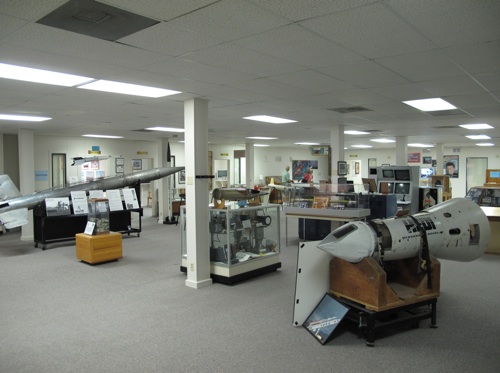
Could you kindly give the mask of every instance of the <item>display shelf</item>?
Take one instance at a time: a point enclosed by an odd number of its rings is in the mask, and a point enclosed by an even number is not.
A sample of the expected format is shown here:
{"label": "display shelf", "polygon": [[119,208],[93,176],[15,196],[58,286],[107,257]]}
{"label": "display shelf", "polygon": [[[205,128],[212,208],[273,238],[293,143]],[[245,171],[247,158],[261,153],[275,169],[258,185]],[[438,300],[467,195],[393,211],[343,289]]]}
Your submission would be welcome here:
{"label": "display shelf", "polygon": [[[239,208],[227,208],[221,209],[209,208],[209,220],[208,224],[210,241],[207,245],[210,255],[211,278],[215,281],[230,284],[271,271],[275,270],[281,267],[279,256],[280,250],[280,212],[281,206],[274,204],[267,204],[258,206]],[[181,205],[181,252],[182,260],[181,271],[186,272],[187,265],[186,222],[186,207]]]}

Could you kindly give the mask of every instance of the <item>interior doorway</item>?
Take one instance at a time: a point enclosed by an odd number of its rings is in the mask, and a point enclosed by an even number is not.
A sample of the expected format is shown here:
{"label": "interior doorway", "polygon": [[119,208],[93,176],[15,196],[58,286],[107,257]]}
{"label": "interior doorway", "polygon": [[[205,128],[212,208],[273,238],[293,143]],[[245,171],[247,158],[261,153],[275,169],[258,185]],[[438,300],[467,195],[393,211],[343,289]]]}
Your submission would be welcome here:
{"label": "interior doorway", "polygon": [[486,171],[488,168],[488,157],[466,157],[466,193],[472,187],[479,186],[483,186],[486,180]]}
{"label": "interior doorway", "polygon": [[66,154],[60,153],[52,153],[51,160],[51,166],[52,188],[61,188],[66,186]]}

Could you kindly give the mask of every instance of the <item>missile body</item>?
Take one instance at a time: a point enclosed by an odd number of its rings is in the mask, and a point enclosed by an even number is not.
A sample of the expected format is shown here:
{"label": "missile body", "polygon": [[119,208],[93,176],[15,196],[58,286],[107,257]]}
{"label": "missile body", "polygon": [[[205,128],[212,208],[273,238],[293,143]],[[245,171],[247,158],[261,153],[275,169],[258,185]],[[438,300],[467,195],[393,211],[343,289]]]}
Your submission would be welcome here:
{"label": "missile body", "polygon": [[158,168],[140,171],[130,174],[111,177],[98,180],[92,182],[79,184],[67,187],[36,192],[32,194],[15,198],[1,202],[0,207],[0,214],[11,211],[23,208],[33,209],[34,206],[48,198],[53,198],[69,196],[72,191],[91,190],[104,190],[121,188],[135,184],[138,182],[147,182],[168,176],[184,169],[184,167],[170,167],[166,168]]}
{"label": "missile body", "polygon": [[262,192],[258,190],[242,188],[215,188],[212,193],[213,198],[216,200],[235,200],[235,201],[239,200],[243,200],[252,199],[256,197],[269,194],[266,192]]}
{"label": "missile body", "polygon": [[478,205],[468,199],[460,198],[454,198],[424,210],[414,215],[399,218],[377,219],[367,222],[352,222],[342,226],[329,234],[317,247],[335,256],[350,262],[357,263],[366,257],[373,256],[385,261],[395,260],[416,257],[420,252],[425,242],[430,253],[438,258],[465,262],[474,260],[480,257],[485,251],[490,239],[490,226],[487,217]]}

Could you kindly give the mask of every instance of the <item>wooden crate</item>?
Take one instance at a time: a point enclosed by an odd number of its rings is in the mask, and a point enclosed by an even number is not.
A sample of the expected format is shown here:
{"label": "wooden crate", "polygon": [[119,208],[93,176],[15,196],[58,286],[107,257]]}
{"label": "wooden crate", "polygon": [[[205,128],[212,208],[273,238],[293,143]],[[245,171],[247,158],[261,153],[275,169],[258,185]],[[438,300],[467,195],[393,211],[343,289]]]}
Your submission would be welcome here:
{"label": "wooden crate", "polygon": [[80,260],[92,264],[101,263],[116,260],[122,258],[122,234],[114,232],[110,232],[106,234],[94,235],[93,236],[81,233],[76,234],[76,257]]}
{"label": "wooden crate", "polygon": [[440,262],[435,258],[431,256],[431,269],[432,289],[427,289],[427,274],[422,271],[418,272],[418,258],[399,260],[386,263],[387,267],[385,271],[374,258],[368,257],[357,263],[351,263],[335,257],[330,263],[330,293],[338,297],[347,299],[363,305],[369,310],[382,311],[438,297],[440,285]]}

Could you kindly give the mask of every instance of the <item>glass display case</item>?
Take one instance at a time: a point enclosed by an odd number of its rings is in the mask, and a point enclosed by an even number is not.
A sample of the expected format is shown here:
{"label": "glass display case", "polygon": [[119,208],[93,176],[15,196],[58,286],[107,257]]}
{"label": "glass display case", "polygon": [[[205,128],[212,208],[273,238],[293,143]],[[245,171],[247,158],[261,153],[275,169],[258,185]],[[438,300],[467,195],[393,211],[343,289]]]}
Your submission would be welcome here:
{"label": "glass display case", "polygon": [[[209,208],[209,220],[207,224],[209,232],[209,241],[206,249],[210,251],[211,275],[214,281],[231,284],[266,272],[273,271],[281,267],[279,256],[280,250],[280,205],[272,204],[263,204],[265,205],[239,208],[235,205],[230,205],[225,209]],[[186,207],[181,205],[181,248],[182,260],[181,271],[186,272],[187,253],[186,234]]]}
{"label": "glass display case", "polygon": [[88,200],[89,213],[88,214],[88,221],[95,222],[94,234],[102,234],[109,233],[110,229],[109,208],[109,203],[108,199],[92,198]]}

